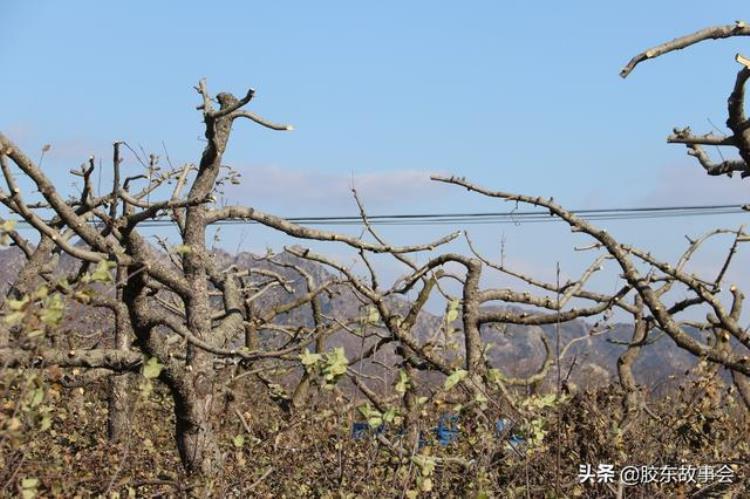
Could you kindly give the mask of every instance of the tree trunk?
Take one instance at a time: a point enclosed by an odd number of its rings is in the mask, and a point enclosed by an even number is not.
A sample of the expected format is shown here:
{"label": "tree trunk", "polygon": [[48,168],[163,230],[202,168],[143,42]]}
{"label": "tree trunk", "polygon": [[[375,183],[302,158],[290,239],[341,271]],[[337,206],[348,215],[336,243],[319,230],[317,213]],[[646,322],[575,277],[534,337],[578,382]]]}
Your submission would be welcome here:
{"label": "tree trunk", "polygon": [[[205,114],[207,144],[202,155],[196,176],[187,198],[197,203],[186,208],[184,229],[182,239],[189,250],[182,258],[183,273],[190,289],[189,296],[182,296],[187,329],[198,339],[208,342],[216,341],[211,320],[212,310],[209,294],[208,266],[212,263],[206,247],[207,208],[203,202],[213,192],[221,167],[221,161],[231,130],[232,118],[228,116],[218,117]],[[186,353],[186,366],[181,385],[175,392],[176,430],[177,445],[184,465],[188,473],[200,473],[208,478],[221,469],[221,458],[213,426],[212,408],[215,395],[214,382],[216,375],[213,364],[214,356],[188,342]],[[239,102],[235,97],[223,93],[216,96],[223,110]]]}
{"label": "tree trunk", "polygon": [[215,475],[222,468],[222,458],[214,428],[214,419],[212,415],[213,402],[216,394],[213,389],[214,382],[209,376],[212,371],[198,369],[199,363],[193,362],[194,370],[187,376],[182,385],[172,390],[175,405],[176,427],[176,439],[179,452],[183,465],[188,473],[207,476]]}
{"label": "tree trunk", "polygon": [[[126,373],[113,375],[110,379],[108,398],[108,437],[112,442],[121,441],[129,434],[130,426],[130,417],[129,413],[130,405],[129,380],[130,376]],[[114,311],[115,319],[115,328],[114,349],[125,351],[129,349],[132,331],[127,309],[123,306]],[[123,291],[120,284],[126,272],[122,266],[117,268],[115,281],[118,304],[122,304],[123,296]]]}
{"label": "tree trunk", "polygon": [[635,324],[631,341],[626,350],[617,360],[617,369],[621,385],[625,391],[625,395],[622,402],[623,406],[623,413],[620,422],[620,427],[627,428],[642,408],[644,401],[640,389],[637,384],[632,370],[632,366],[637,359],[641,350],[641,346],[647,338],[649,332],[646,321],[643,319],[641,310],[643,305],[642,299],[637,295],[634,301],[637,312],[634,316],[634,320]]}
{"label": "tree trunk", "polygon": [[127,373],[112,375],[110,379],[108,398],[108,437],[110,441],[115,442],[123,441],[130,431],[130,423],[129,410],[130,406],[129,387],[129,376]]}

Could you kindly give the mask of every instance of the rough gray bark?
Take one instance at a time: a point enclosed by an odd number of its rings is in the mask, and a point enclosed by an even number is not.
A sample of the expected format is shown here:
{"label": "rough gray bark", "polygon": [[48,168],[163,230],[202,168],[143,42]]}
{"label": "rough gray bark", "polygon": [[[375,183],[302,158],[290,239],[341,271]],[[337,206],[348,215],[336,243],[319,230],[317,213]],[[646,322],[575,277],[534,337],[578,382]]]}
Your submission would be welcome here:
{"label": "rough gray bark", "polygon": [[[122,441],[130,432],[131,420],[130,407],[131,409],[130,378],[126,372],[110,376],[108,399],[108,436],[111,441]],[[123,351],[129,351],[132,334],[132,329],[126,305],[123,301],[123,280],[126,275],[126,268],[118,264],[115,275],[115,306],[112,311],[114,316],[114,348]],[[121,159],[120,154],[121,143],[116,141],[113,145],[113,188],[111,198],[109,215],[111,223],[116,220],[119,202],[118,191],[121,185],[120,170]],[[130,211],[127,203],[123,201],[123,214],[127,215]]]}
{"label": "rough gray bark", "polygon": [[[214,193],[224,178],[222,159],[235,119],[244,118],[273,130],[291,130],[288,126],[275,124],[241,108],[254,97],[252,89],[241,100],[227,93],[217,94],[219,109],[215,109],[203,81],[198,86],[207,142],[197,168],[189,165],[156,174],[157,157],[151,155],[146,173],[120,178],[120,142],[114,143],[114,179],[111,193],[98,193],[90,181],[95,165],[92,159],[75,174],[84,180],[79,199],[65,199],[37,164],[6,137],[0,133],[0,161],[9,193],[0,190],[0,202],[40,232],[42,243],[37,255],[30,251],[28,269],[38,269],[37,261],[47,263],[42,251],[63,252],[84,263],[74,284],[79,284],[93,265],[111,262],[116,269],[114,296],[96,293],[87,298],[87,305],[109,308],[115,316],[115,349],[65,352],[40,343],[33,352],[8,347],[0,350],[0,358],[9,366],[78,365],[117,372],[136,370],[145,357],[154,359],[161,367],[159,377],[169,388],[175,403],[177,445],[187,471],[209,476],[221,465],[212,417],[214,402],[224,394],[217,378],[217,360],[233,359],[246,369],[259,360],[293,356],[310,343],[320,350],[327,335],[341,327],[333,321],[321,319],[316,298],[330,283],[309,284],[307,293],[294,301],[251,316],[248,304],[266,289],[252,290],[244,286],[237,269],[218,270],[206,245],[206,226],[213,221],[229,218],[258,218],[261,223],[297,237],[341,242],[359,250],[377,252],[407,252],[433,248],[457,235],[421,246],[399,247],[368,243],[357,238],[301,227],[277,217],[240,207],[227,210],[214,206]],[[138,230],[139,223],[168,213],[180,229],[181,242],[174,248],[163,246],[172,261],[166,263],[146,242]],[[127,429],[127,385],[125,376],[112,376],[110,387],[110,436],[117,440]],[[272,324],[275,317],[310,302],[317,317],[313,328]],[[37,202],[26,202],[9,169],[10,161],[37,187],[42,199]],[[257,340],[259,330],[272,327],[293,340],[264,350]],[[47,286],[71,299],[80,300],[80,295],[42,275]],[[187,349],[179,355],[166,340],[167,332],[183,337]],[[158,189],[173,180],[176,187],[165,201],[151,201]],[[16,285],[20,293],[29,293],[25,282],[36,274],[31,270],[24,272]],[[56,216],[48,221],[37,213],[47,208]],[[246,334],[247,349],[235,347],[242,335]],[[130,192],[137,181],[147,183],[140,191]],[[80,239],[86,245],[70,243],[71,235]],[[301,383],[299,397],[306,392],[307,383]],[[212,301],[212,295],[221,296],[221,302]]]}
{"label": "rough gray bark", "polygon": [[625,352],[618,358],[617,365],[618,375],[622,386],[626,393],[623,402],[623,416],[620,423],[621,427],[628,427],[630,423],[639,412],[642,406],[643,401],[642,394],[639,387],[636,382],[633,370],[633,364],[638,357],[646,339],[649,331],[648,322],[642,317],[642,301],[639,296],[636,296],[635,305],[638,311],[633,317],[634,321],[632,338]]}

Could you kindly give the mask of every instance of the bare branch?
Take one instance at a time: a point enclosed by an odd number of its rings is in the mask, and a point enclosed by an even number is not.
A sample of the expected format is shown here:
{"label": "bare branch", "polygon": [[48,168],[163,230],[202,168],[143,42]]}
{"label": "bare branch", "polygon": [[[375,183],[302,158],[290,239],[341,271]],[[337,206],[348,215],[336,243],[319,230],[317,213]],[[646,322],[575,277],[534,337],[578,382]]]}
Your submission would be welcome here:
{"label": "bare branch", "polygon": [[294,127],[290,125],[274,123],[254,113],[247,111],[239,111],[232,113],[231,117],[232,119],[241,118],[246,118],[267,128],[278,131],[293,131]]}
{"label": "bare branch", "polygon": [[302,239],[308,239],[326,241],[335,241],[342,242],[356,249],[361,249],[375,253],[407,253],[425,251],[430,251],[455,239],[461,232],[456,232],[427,244],[401,247],[368,243],[357,238],[346,235],[301,226],[274,215],[261,212],[253,208],[234,206],[212,211],[207,215],[207,222],[211,223],[221,220],[234,219],[253,220],[266,226],[274,228],[289,235]]}
{"label": "bare branch", "polygon": [[667,53],[683,49],[700,42],[711,39],[721,39],[736,36],[750,36],[750,27],[742,21],[737,21],[733,24],[706,28],[685,36],[680,37],[665,43],[658,45],[638,54],[632,58],[620,72],[621,78],[626,78],[635,68],[641,62],[658,57]]}
{"label": "bare branch", "polygon": [[142,362],[143,358],[141,353],[113,349],[77,350],[64,351],[43,349],[38,351],[32,351],[8,348],[0,348],[0,364],[9,368],[27,367],[32,368],[40,368],[52,366],[69,367],[102,368],[117,371],[133,371],[138,369]]}
{"label": "bare branch", "polygon": [[[625,280],[642,296],[645,303],[663,330],[681,347],[695,355],[704,357],[716,363],[745,374],[750,373],[750,359],[746,357],[738,357],[728,352],[716,352],[706,345],[692,338],[675,320],[662,303],[654,290],[649,284],[649,280],[641,275],[629,257],[635,249],[623,246],[604,230],[599,229],[568,211],[551,200],[541,198],[498,191],[491,191],[456,177],[432,176],[433,180],[450,184],[458,185],[472,191],[491,197],[520,202],[546,208],[554,215],[565,221],[575,231],[584,233],[601,243],[616,260],[622,269]],[[703,299],[714,300],[704,287],[693,283]],[[713,301],[712,305],[719,315],[723,309],[718,301]],[[657,262],[652,260],[645,254],[638,255],[656,266]],[[667,272],[667,264],[661,264],[660,270]],[[732,321],[727,319],[727,325],[732,325]],[[693,281],[689,278],[685,278],[689,282]],[[673,271],[671,275],[677,277]]]}

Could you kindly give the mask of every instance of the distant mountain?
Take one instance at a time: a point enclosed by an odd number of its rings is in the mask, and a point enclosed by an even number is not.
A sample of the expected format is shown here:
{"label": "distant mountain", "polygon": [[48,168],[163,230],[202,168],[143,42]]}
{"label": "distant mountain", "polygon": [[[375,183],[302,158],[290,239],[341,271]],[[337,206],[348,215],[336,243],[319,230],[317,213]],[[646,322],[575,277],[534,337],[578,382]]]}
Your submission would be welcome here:
{"label": "distant mountain", "polygon": [[[632,333],[632,325],[621,323],[613,325],[611,331],[604,335],[588,336],[590,326],[584,321],[578,320],[560,324],[560,342],[563,347],[571,340],[585,336],[570,348],[561,364],[563,378],[570,372],[570,381],[580,387],[605,384],[617,380],[616,363]],[[539,335],[546,335],[554,353],[557,330],[555,324],[540,327],[509,325],[505,327],[484,327],[481,335],[489,347],[488,355],[491,364],[510,376],[526,376],[538,370],[544,361],[545,350]],[[694,358],[674,345],[670,338],[664,335],[657,341],[644,348],[633,369],[638,382],[657,390],[673,376],[678,378],[696,362]],[[257,300],[256,307],[260,311],[272,305],[291,301],[307,292],[304,278],[290,267],[281,268],[246,252],[231,254],[220,250],[215,252],[216,263],[222,269],[234,266],[239,269],[263,269],[276,271],[289,282],[291,293],[278,286]],[[321,308],[324,315],[342,322],[355,321],[365,313],[364,307],[347,286],[334,286],[320,296]],[[77,306],[71,306],[66,315],[65,329],[80,337],[102,329],[106,333],[111,320],[107,311],[92,312]],[[18,248],[0,249],[0,289],[4,294],[25,259]],[[381,364],[391,365],[396,359],[393,345],[387,345],[375,357],[376,362],[368,362],[355,367],[384,378],[383,382],[389,385],[393,377]],[[335,277],[326,267],[312,262],[299,259],[288,253],[277,255],[277,261],[301,267],[319,284]],[[327,339],[328,347],[343,346],[351,357],[376,341],[374,337],[363,342],[361,338],[342,330]],[[420,314],[415,330],[416,337],[422,342],[434,337],[442,324],[443,318],[425,311]],[[276,322],[313,325],[312,310],[306,305],[278,317]],[[77,271],[79,263],[64,255],[59,262],[60,273],[68,274]],[[402,311],[407,310],[407,302],[393,298],[391,306]],[[442,338],[443,334],[436,336],[438,345],[450,343],[451,338]],[[548,376],[548,384],[557,377],[553,369]],[[259,274],[255,280],[252,273],[250,280],[261,281],[266,280]],[[377,327],[367,325],[368,331],[377,333]],[[459,342],[457,354],[462,350]]]}

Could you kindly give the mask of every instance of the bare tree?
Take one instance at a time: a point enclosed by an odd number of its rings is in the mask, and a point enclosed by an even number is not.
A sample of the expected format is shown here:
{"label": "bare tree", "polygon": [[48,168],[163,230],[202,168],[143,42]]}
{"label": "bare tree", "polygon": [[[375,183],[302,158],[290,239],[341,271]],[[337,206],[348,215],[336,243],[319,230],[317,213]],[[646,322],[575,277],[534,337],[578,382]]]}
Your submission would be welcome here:
{"label": "bare tree", "polygon": [[[267,358],[294,358],[294,353],[341,326],[335,323],[318,320],[313,327],[273,325],[275,315],[310,302],[327,286],[313,288],[294,304],[256,316],[247,315],[257,290],[243,284],[240,270],[219,268],[206,246],[206,229],[209,224],[228,219],[250,219],[296,237],[343,243],[362,251],[405,253],[432,248],[455,236],[421,246],[397,247],[367,243],[357,238],[298,226],[278,217],[245,207],[217,207],[215,197],[217,186],[236,175],[221,163],[235,120],[246,119],[273,130],[292,130],[289,126],[276,124],[242,108],[255,96],[252,89],[240,100],[225,92],[215,96],[220,108],[216,109],[203,81],[196,88],[202,99],[201,110],[205,124],[206,145],[198,166],[187,165],[158,174],[153,155],[145,173],[122,179],[119,141],[114,146],[114,182],[111,192],[97,194],[92,183],[93,161],[74,173],[84,180],[80,197],[66,200],[42,169],[6,136],[0,134],[0,159],[8,191],[0,192],[0,202],[34,228],[40,235],[35,247],[8,226],[6,232],[29,257],[4,306],[16,305],[44,282],[53,292],[90,305],[109,308],[115,315],[115,347],[63,351],[42,343],[31,345],[11,341],[6,329],[0,351],[0,363],[6,367],[31,366],[83,367],[100,371],[128,372],[143,369],[167,384],[175,403],[177,446],[186,469],[207,474],[217,471],[221,458],[215,437],[213,411],[223,385],[217,376],[225,362],[232,359],[246,366]],[[178,227],[180,243],[169,248],[168,258],[154,249],[138,230],[141,222],[168,215]],[[100,293],[83,296],[75,292],[77,284],[90,282],[94,266],[102,282],[111,279],[110,268],[115,268],[114,295]],[[63,281],[51,275],[52,256],[63,252],[82,263],[77,275]],[[42,199],[32,202],[24,199],[15,179],[11,164],[38,189]],[[272,348],[264,348],[252,340],[256,331],[268,328],[287,339]],[[122,411],[125,386],[114,381],[110,407],[114,414]],[[155,202],[162,187],[174,183],[170,196]],[[122,421],[112,420],[110,433],[122,431]],[[170,337],[179,337],[185,349],[180,353]],[[146,182],[140,190],[132,192],[135,182]],[[239,339],[247,333],[248,342],[243,348]]]}
{"label": "bare tree", "polygon": [[[736,60],[742,66],[736,77],[733,87],[728,99],[728,111],[726,124],[731,133],[727,135],[719,135],[711,133],[703,135],[694,135],[688,127],[674,129],[673,133],[667,138],[667,142],[685,144],[689,154],[697,159],[708,175],[726,175],[731,177],[734,172],[740,172],[742,179],[750,174],[750,135],[747,118],[745,114],[745,85],[750,75],[750,60],[737,53]],[[622,70],[620,74],[624,79],[642,62],[676,51],[681,50],[706,40],[727,38],[738,36],[750,36],[750,27],[744,21],[738,21],[731,25],[710,27],[653,47],[633,57]],[[704,150],[702,146],[732,147],[737,150],[741,158],[714,162]]]}
{"label": "bare tree", "polygon": [[[334,382],[348,378],[356,389],[342,409],[352,409],[366,399],[374,408],[366,409],[374,422],[398,417],[405,431],[398,440],[379,434],[378,439],[405,463],[417,452],[422,409],[430,404],[459,403],[485,425],[493,426],[487,409],[523,420],[529,413],[519,402],[524,389],[542,382],[576,342],[606,331],[612,312],[618,309],[634,317],[633,335],[617,367],[625,394],[621,424],[626,427],[645,406],[631,368],[640,351],[655,335],[666,334],[677,346],[731,373],[741,395],[750,402],[750,335],[740,324],[743,293],[734,285],[724,294],[723,282],[740,243],[749,240],[744,229],[718,230],[692,241],[682,258],[672,265],[625,243],[549,199],[486,189],[462,178],[437,176],[432,179],[490,197],[542,208],[590,240],[587,250],[598,253],[577,279],[554,284],[515,271],[480,254],[466,234],[469,253],[432,251],[458,238],[457,232],[425,245],[393,246],[374,229],[355,191],[366,235],[357,237],[304,227],[248,206],[220,206],[215,198],[223,182],[236,181],[237,174],[221,163],[236,120],[246,119],[274,131],[292,130],[243,109],[255,97],[252,89],[241,99],[223,92],[212,98],[202,80],[197,87],[207,142],[198,164],[160,170],[155,156],[142,160],[144,173],[122,178],[121,141],[113,146],[113,182],[111,191],[97,193],[92,181],[94,159],[72,173],[82,179],[80,196],[65,199],[39,165],[0,133],[0,162],[7,189],[0,191],[0,203],[36,230],[36,240],[28,241],[3,220],[2,231],[27,258],[2,307],[7,321],[0,328],[0,364],[8,368],[83,367],[95,376],[110,376],[110,435],[116,439],[127,427],[128,385],[120,373],[139,372],[165,383],[175,403],[177,448],[187,471],[208,476],[220,470],[222,459],[217,438],[217,412],[238,368],[254,375],[267,387],[281,408],[290,415],[314,397],[314,387],[338,390]],[[295,246],[284,251],[294,261],[268,255],[263,269],[223,268],[206,244],[208,225],[225,220],[251,220],[297,239],[338,242],[358,252],[365,276],[322,254]],[[585,335],[553,350],[547,337],[541,336],[546,358],[530,376],[518,378],[491,362],[482,332],[511,325],[552,325],[584,318],[599,320]],[[55,342],[24,337],[24,329],[52,306],[49,295],[108,310],[114,318],[114,337],[109,347],[66,348]],[[729,100],[729,137],[694,136],[686,129],[677,130],[669,141],[684,143],[710,175],[750,171],[750,137],[743,111],[745,86],[750,70],[743,66]],[[726,234],[734,240],[716,277],[698,277],[685,268],[704,240]],[[708,29],[639,54],[622,72],[625,77],[639,62],[711,38],[750,34],[745,24]],[[343,318],[323,312],[321,297],[344,287],[361,306],[362,317]],[[145,221],[167,217],[177,226],[177,244],[160,239],[161,251],[148,243],[141,230]],[[370,260],[373,254],[388,254],[402,264],[406,274],[385,287]],[[622,281],[613,294],[596,292],[588,287],[591,276],[613,263]],[[446,314],[427,336],[418,334],[418,323],[432,297],[443,300]],[[362,340],[359,353],[327,350],[330,335],[345,332]],[[528,290],[483,287],[481,278],[492,271],[514,278]],[[702,145],[737,147],[742,159],[713,164]],[[281,364],[299,373],[299,381],[288,391],[266,372]],[[285,323],[279,317],[302,307],[309,307],[312,323]],[[56,276],[57,261],[63,253],[80,263],[69,276]],[[320,282],[299,263],[307,261],[329,268],[334,276]],[[15,177],[20,173],[39,193],[38,199],[25,199]],[[378,377],[355,367],[365,361],[381,364],[390,377]],[[293,272],[304,284],[302,293],[293,293],[283,272]],[[289,298],[270,305],[259,300],[279,287]],[[701,307],[709,312],[705,321],[685,320],[684,312]],[[388,346],[395,353],[386,363],[375,358]],[[431,251],[425,263],[417,263],[410,253]],[[445,459],[443,464],[473,465],[470,459]],[[673,299],[672,288],[681,288],[689,297]],[[480,456],[481,466],[489,466],[489,456]],[[694,331],[710,331],[708,341]]]}
{"label": "bare tree", "polygon": [[[725,175],[731,178],[735,172],[739,172],[742,179],[750,176],[750,124],[745,111],[745,88],[750,75],[750,59],[739,53],[734,57],[741,67],[737,74],[727,101],[727,114],[726,125],[730,133],[723,135],[709,133],[702,135],[694,135],[689,127],[676,127],[666,140],[670,143],[685,144],[689,155],[695,157],[708,175],[714,176]],[[750,27],[745,21],[737,21],[733,24],[709,27],[650,48],[634,56],[622,70],[620,74],[624,79],[643,61],[656,58],[671,52],[684,49],[703,41],[750,35]],[[739,392],[748,407],[750,407],[750,380],[743,373],[733,370],[732,375]],[[734,149],[740,157],[735,159],[726,159],[722,156],[720,162],[713,160],[705,150],[703,146],[728,147]],[[729,348],[728,340],[729,333],[722,327],[724,322],[714,320],[711,327],[718,327],[723,333],[717,333],[717,343],[724,344],[723,349]],[[742,298],[735,300],[735,304],[732,308],[732,314],[739,316]],[[732,292],[741,297],[741,292],[732,287]],[[726,269],[726,264],[722,269],[722,276]],[[732,255],[736,248],[736,244],[732,249]],[[747,341],[742,342],[747,347]],[[718,277],[717,283],[722,279]]]}
{"label": "bare tree", "polygon": [[[634,389],[628,367],[649,333],[657,328],[667,334],[681,348],[700,358],[728,369],[739,382],[750,374],[750,335],[740,324],[744,293],[735,285],[730,286],[731,304],[729,310],[724,304],[721,295],[723,282],[727,269],[735,255],[738,243],[750,240],[744,230],[716,230],[691,243],[690,247],[675,266],[657,259],[648,252],[619,242],[610,234],[562,207],[551,199],[489,190],[471,183],[462,178],[435,176],[434,180],[460,186],[487,196],[544,208],[568,224],[572,231],[584,234],[594,240],[589,249],[603,250],[621,269],[625,293],[615,298],[618,307],[631,313],[635,319],[635,328],[630,352],[620,362],[620,373],[624,387]],[[735,237],[715,280],[707,280],[686,271],[684,267],[699,246],[709,237],[728,233]],[[696,306],[708,309],[707,320],[702,322],[679,319],[679,314]],[[717,330],[723,341],[704,342],[691,334],[691,330]],[[668,303],[665,294],[674,285],[679,285],[690,293],[690,297]],[[636,293],[635,303],[626,305],[622,299],[631,290]],[[576,293],[580,297],[592,298],[596,295]],[[632,410],[633,402],[627,402],[627,406]],[[647,270],[645,274],[642,269],[643,265]]]}

